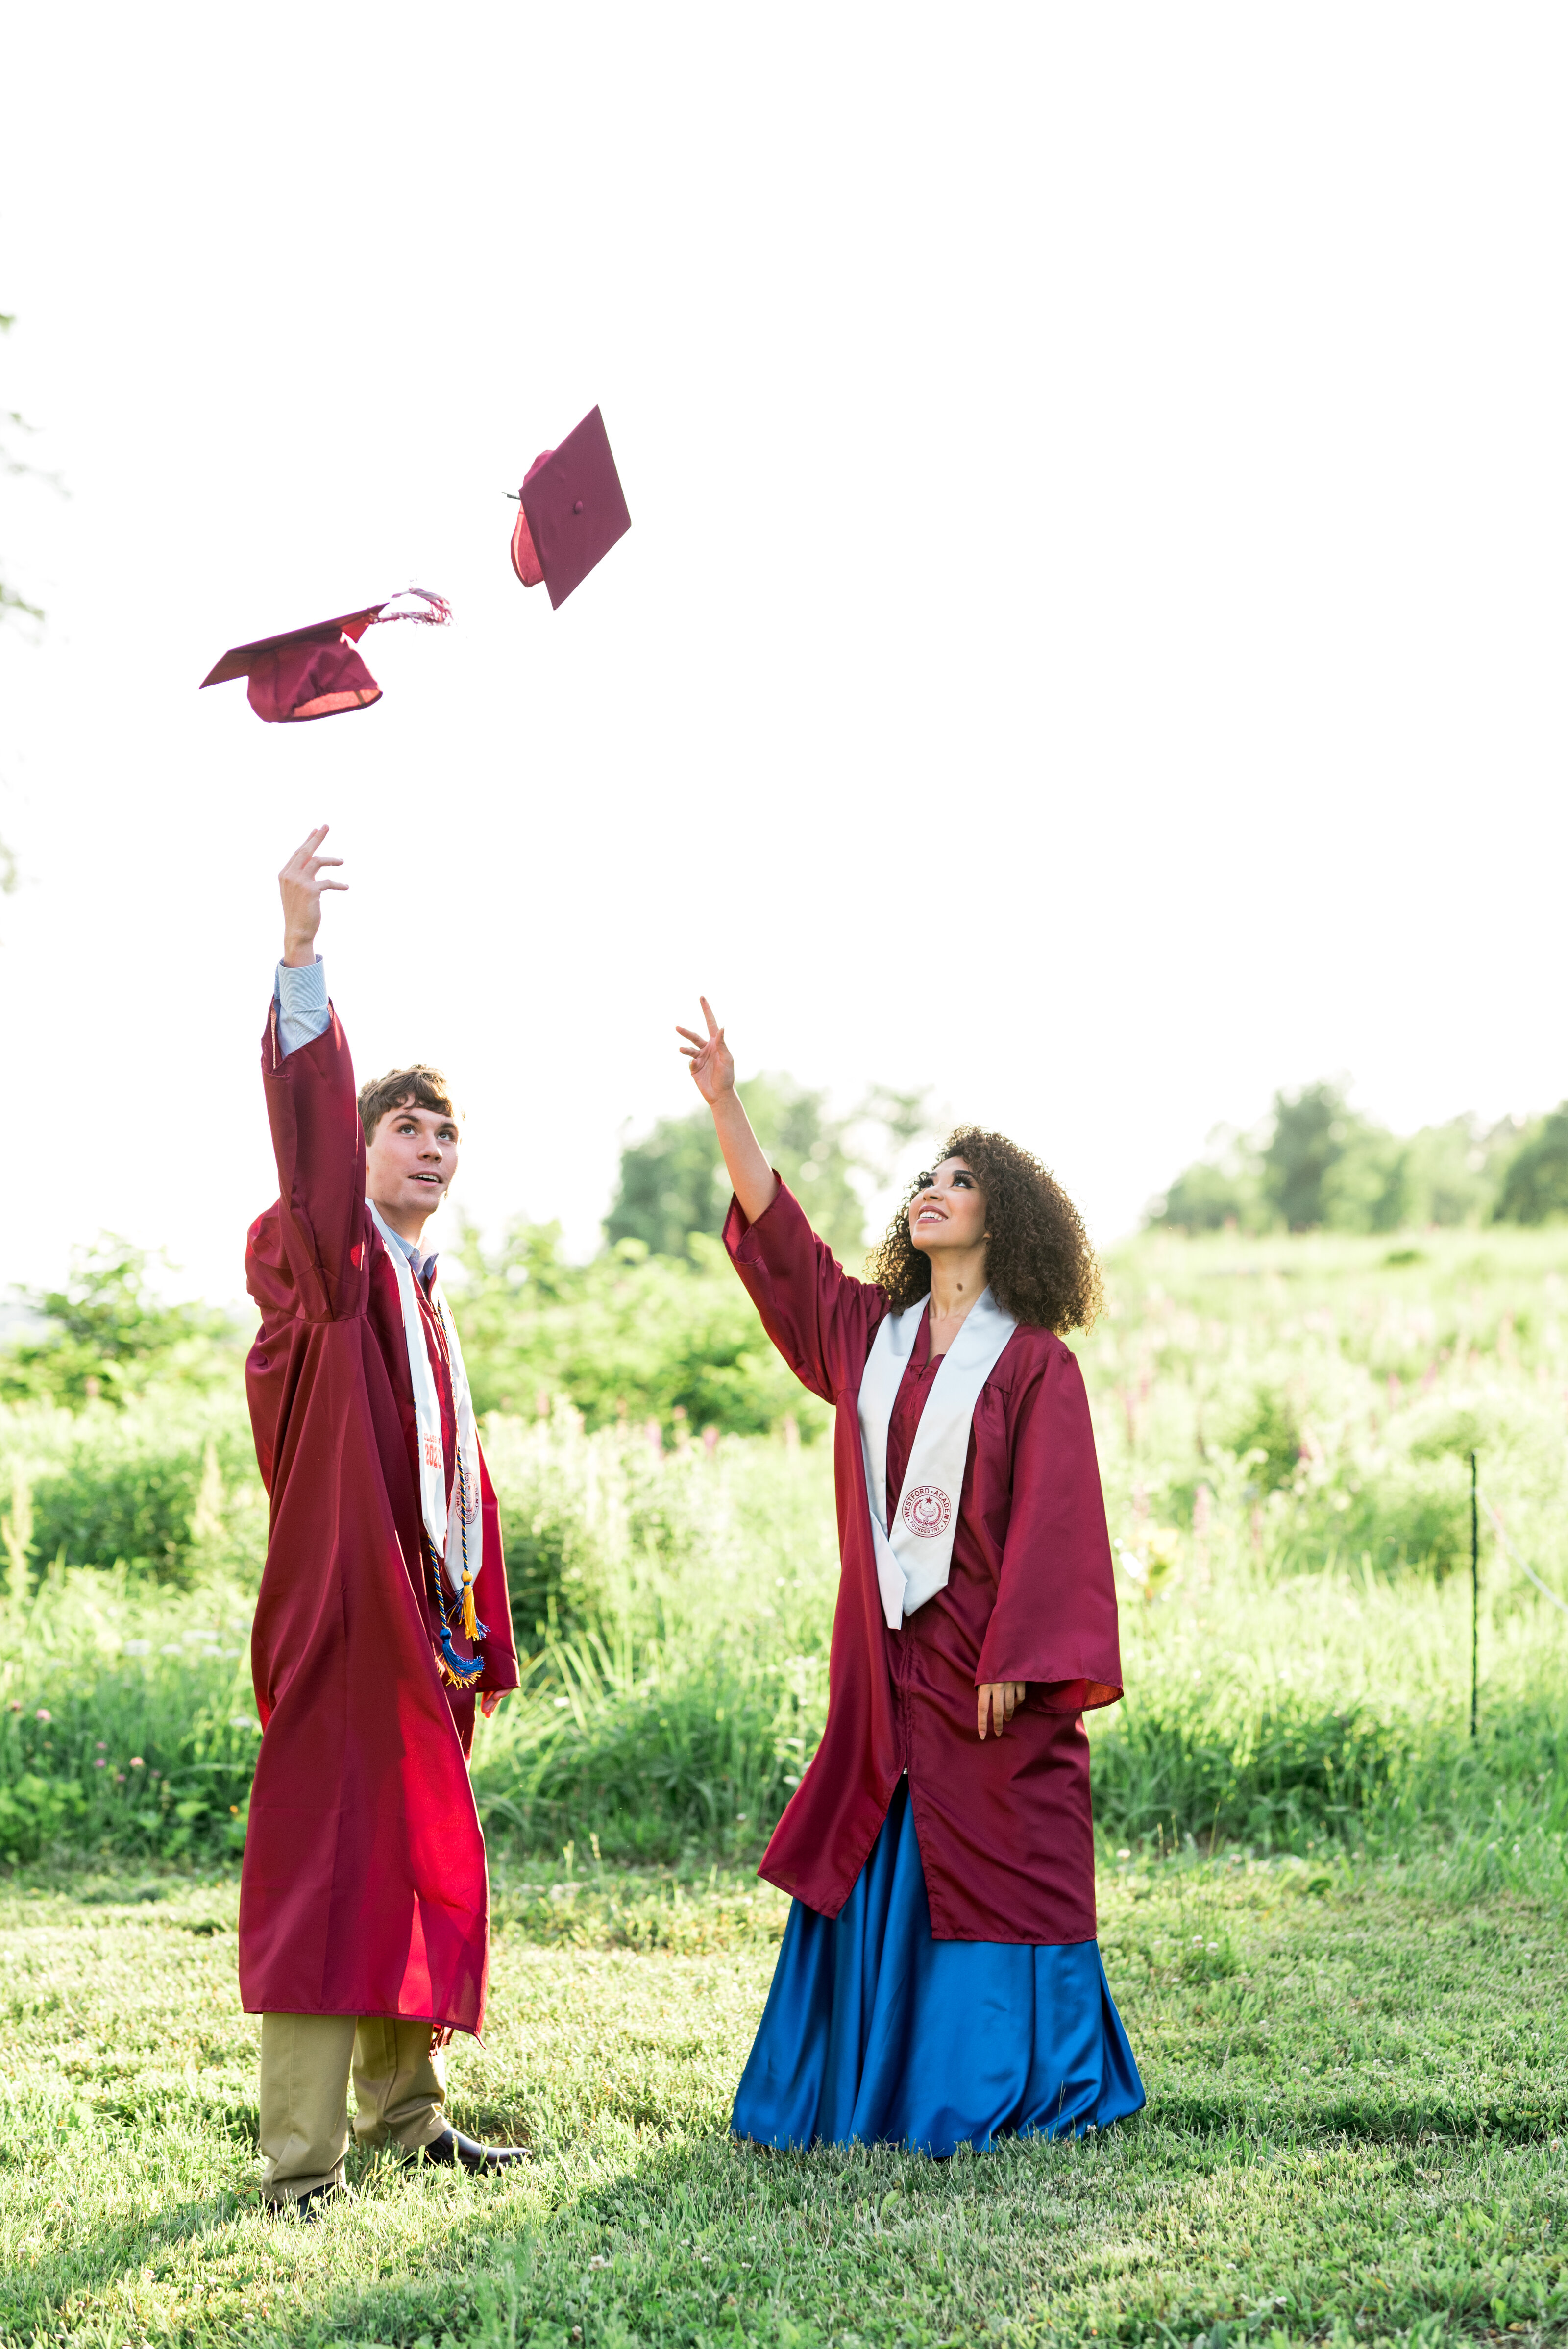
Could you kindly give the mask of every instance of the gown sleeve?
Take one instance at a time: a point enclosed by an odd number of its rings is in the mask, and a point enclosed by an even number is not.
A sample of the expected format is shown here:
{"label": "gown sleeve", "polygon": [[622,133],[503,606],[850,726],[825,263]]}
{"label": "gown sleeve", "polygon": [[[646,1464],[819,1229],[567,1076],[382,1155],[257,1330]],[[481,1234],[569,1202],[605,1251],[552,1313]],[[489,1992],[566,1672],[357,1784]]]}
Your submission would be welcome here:
{"label": "gown sleeve", "polygon": [[349,1319],[364,1313],[369,1292],[366,1241],[364,1143],[351,1056],[335,1010],[320,1034],[286,1054],[279,1032],[279,1009],[275,999],[263,1043],[263,1074],[279,1184],[277,1246],[281,1248],[301,1314],[313,1322]]}
{"label": "gown sleeve", "polygon": [[774,1346],[804,1385],[830,1404],[862,1378],[874,1333],[889,1308],[884,1290],[846,1275],[809,1224],[797,1200],[779,1177],[779,1189],[763,1215],[751,1224],[733,1197],[724,1227],[724,1244]]}
{"label": "gown sleeve", "polygon": [[1008,1681],[1031,1683],[1048,1710],[1074,1713],[1116,1702],[1122,1692],[1116,1603],[1103,1495],[1083,1373],[1070,1348],[1054,1341],[1021,1400],[1012,1433],[1012,1501],[998,1589],[975,1673],[976,1685]]}

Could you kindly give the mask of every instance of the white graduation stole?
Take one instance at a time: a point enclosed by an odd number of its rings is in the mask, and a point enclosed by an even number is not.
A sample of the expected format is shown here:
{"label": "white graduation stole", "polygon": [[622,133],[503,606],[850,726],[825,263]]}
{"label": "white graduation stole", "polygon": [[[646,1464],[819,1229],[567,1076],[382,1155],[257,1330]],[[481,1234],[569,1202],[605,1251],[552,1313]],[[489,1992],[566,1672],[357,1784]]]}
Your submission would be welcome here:
{"label": "white graduation stole", "polygon": [[447,1343],[456,1416],[458,1462],[448,1505],[440,1400],[410,1262],[373,1201],[367,1201],[398,1281],[417,1423],[421,1514],[428,1538],[455,1595],[464,1597],[465,1630],[473,1638],[472,1590],[479,1577],[483,1555],[483,1526],[477,1430],[470,1391],[455,1323],[437,1277],[431,1279],[428,1300],[441,1322]]}
{"label": "white graduation stole", "polygon": [[888,1436],[894,1404],[929,1305],[928,1298],[880,1322],[859,1389],[858,1410],[879,1588],[886,1619],[893,1630],[948,1583],[971,1421],[979,1395],[1016,1326],[1015,1319],[997,1304],[987,1286],[971,1309],[937,1372],[919,1425],[891,1533],[886,1528]]}

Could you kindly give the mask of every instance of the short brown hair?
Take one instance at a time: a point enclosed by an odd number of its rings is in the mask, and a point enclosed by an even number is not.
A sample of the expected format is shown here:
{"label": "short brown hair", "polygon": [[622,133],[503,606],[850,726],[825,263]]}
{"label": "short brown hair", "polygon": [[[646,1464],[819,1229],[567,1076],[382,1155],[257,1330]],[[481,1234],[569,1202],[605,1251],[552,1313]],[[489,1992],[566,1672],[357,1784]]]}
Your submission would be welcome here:
{"label": "short brown hair", "polygon": [[367,1144],[372,1142],[380,1120],[394,1109],[417,1106],[456,1121],[456,1112],[445,1079],[440,1071],[424,1063],[394,1070],[359,1088],[358,1104]]}
{"label": "short brown hair", "polygon": [[[949,1134],[936,1162],[961,1157],[977,1177],[986,1198],[991,1235],[987,1256],[987,1279],[995,1300],[1019,1322],[1058,1331],[1090,1327],[1103,1301],[1100,1269],[1077,1210],[1046,1168],[1030,1154],[999,1133],[966,1125]],[[902,1310],[929,1292],[930,1259],[913,1246],[907,1212],[919,1186],[916,1185],[868,1263],[869,1277],[885,1289],[895,1310]]]}

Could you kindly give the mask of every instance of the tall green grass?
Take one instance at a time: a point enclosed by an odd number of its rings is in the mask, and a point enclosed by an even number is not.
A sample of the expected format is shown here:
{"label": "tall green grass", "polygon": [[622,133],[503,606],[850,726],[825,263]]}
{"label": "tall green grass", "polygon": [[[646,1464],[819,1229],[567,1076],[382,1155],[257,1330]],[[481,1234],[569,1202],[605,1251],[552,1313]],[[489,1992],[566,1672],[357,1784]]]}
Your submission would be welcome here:
{"label": "tall green grass", "polygon": [[[1414,1242],[1145,1241],[1112,1266],[1113,1311],[1084,1348],[1122,1588],[1126,1703],[1092,1720],[1096,1816],[1109,1851],[1212,1845],[1301,1853],[1371,1848],[1480,1880],[1528,1864],[1539,1884],[1563,1878],[1568,1621],[1507,1565],[1488,1529],[1483,1550],[1480,1735],[1469,1737],[1469,1458],[1472,1446],[1514,1545],[1556,1589],[1568,1590],[1565,1429],[1568,1235],[1511,1235]],[[563,1403],[545,1418],[491,1417],[485,1440],[503,1508],[524,1686],[477,1735],[474,1788],[492,1841],[522,1853],[597,1847],[607,1860],[742,1856],[769,1831],[821,1733],[837,1559],[828,1450],[778,1435],[665,1444],[620,1422],[592,1432]],[[171,1396],[119,1414],[0,1411],[0,1532],[10,1531],[10,1591],[0,1617],[0,1855],[19,1862],[99,1852],[223,1858],[240,1840],[254,1735],[243,1644],[265,1525],[237,1399]]]}
{"label": "tall green grass", "polygon": [[782,1437],[685,1444],[667,1454],[654,1438],[616,1428],[589,1433],[568,1407],[544,1422],[490,1422],[486,1452],[503,1500],[508,1558],[519,1561],[514,1622],[534,1660],[524,1690],[484,1727],[475,1750],[474,1785],[488,1827],[535,1845],[597,1837],[607,1855],[669,1858],[689,1842],[744,1847],[772,1826],[819,1738],[826,1707],[826,1642],[838,1572],[828,1452]]}
{"label": "tall green grass", "polygon": [[77,1863],[113,1855],[180,1861],[239,1850],[258,1736],[247,1659],[250,1602],[246,1592],[214,1579],[178,1603],[155,1583],[139,1583],[125,1572],[57,1568],[22,1601],[14,1593],[0,1615],[0,1856],[11,1867],[48,1855]]}

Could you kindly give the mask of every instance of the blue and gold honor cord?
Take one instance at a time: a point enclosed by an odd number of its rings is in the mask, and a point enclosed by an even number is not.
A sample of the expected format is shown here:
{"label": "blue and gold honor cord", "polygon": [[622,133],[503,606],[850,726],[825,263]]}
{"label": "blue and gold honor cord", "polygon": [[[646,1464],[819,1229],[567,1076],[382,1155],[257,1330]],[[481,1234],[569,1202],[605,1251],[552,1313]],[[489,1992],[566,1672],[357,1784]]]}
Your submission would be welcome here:
{"label": "blue and gold honor cord", "polygon": [[486,1661],[481,1651],[467,1659],[458,1656],[452,1645],[453,1633],[460,1629],[471,1646],[478,1650],[488,1636],[488,1629],[477,1619],[473,1592],[473,1578],[467,1544],[468,1499],[464,1467],[460,1449],[454,1463],[458,1484],[462,1565],[461,1591],[454,1594],[427,1537],[435,1590],[442,1654],[442,1677],[457,1688],[471,1688],[483,1674]]}

